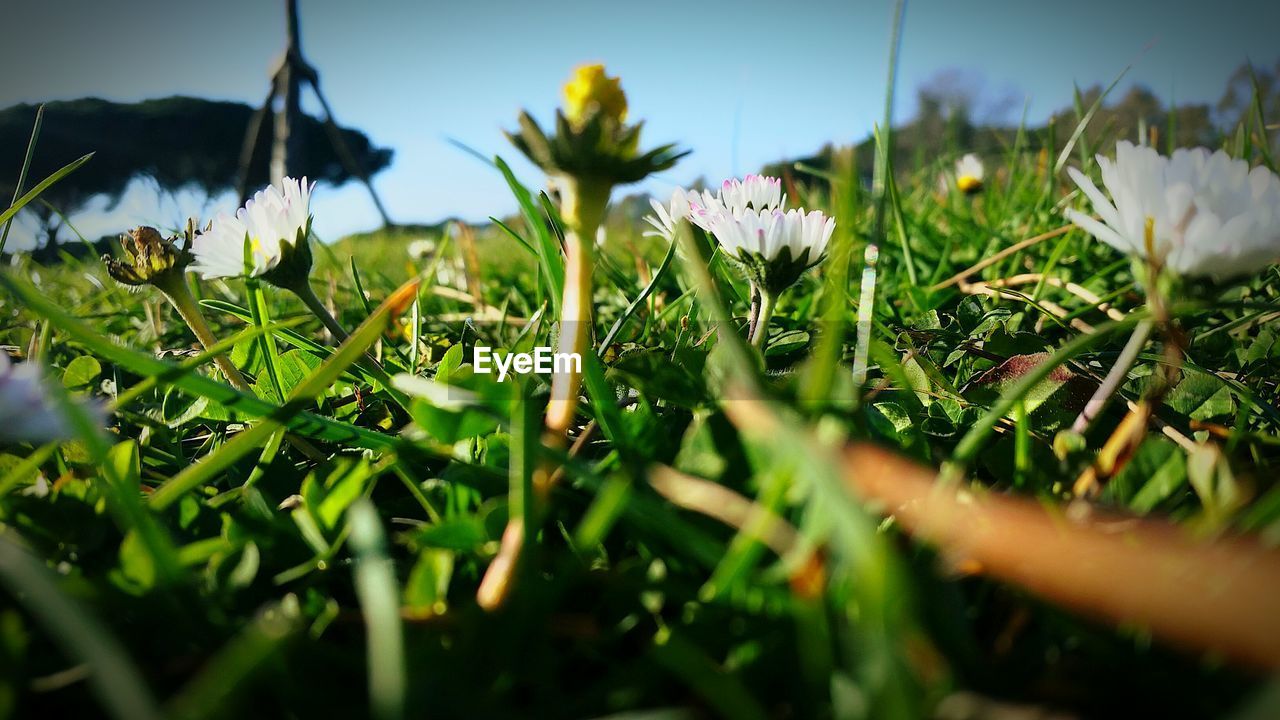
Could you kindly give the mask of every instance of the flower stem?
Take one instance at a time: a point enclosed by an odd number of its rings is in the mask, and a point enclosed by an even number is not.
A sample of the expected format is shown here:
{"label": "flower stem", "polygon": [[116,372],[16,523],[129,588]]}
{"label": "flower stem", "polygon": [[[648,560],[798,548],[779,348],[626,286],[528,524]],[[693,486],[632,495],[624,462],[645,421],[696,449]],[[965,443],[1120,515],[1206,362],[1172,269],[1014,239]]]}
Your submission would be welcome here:
{"label": "flower stem", "polygon": [[[217,345],[217,339],[212,333],[184,278],[176,277],[171,282],[157,283],[156,287],[162,292],[184,321],[196,336],[202,347],[208,350]],[[251,385],[239,370],[224,353],[213,356],[213,361],[232,386],[244,392],[252,392]]]}
{"label": "flower stem", "polygon": [[769,324],[776,307],[777,296],[766,290],[761,290],[759,294],[758,315],[755,319],[755,323],[751,333],[750,342],[755,348],[763,350],[765,340],[768,335]]}
{"label": "flower stem", "polygon": [[[603,218],[611,188],[608,183],[584,183],[576,178],[564,178],[561,215],[567,226],[565,237],[565,281],[560,309],[560,333],[557,352],[581,354],[591,352],[593,241]],[[534,493],[524,517],[511,517],[504,532],[498,554],[485,573],[476,597],[478,605],[487,610],[496,609],[504,603],[510,592],[530,535],[541,523],[550,493],[560,475],[558,463],[543,459],[534,470],[531,483]],[[580,373],[567,369],[553,374],[551,392],[545,415],[542,445],[555,449],[564,449],[566,436],[575,416],[582,379]]]}
{"label": "flower stem", "polygon": [[1076,419],[1071,428],[1074,432],[1081,433],[1085,432],[1091,423],[1105,408],[1111,398],[1123,383],[1150,336],[1155,325],[1155,320],[1143,320],[1137,324],[1116,362]]}
{"label": "flower stem", "polygon": [[761,295],[757,286],[752,282],[750,286],[750,306],[749,310],[747,332],[748,338],[754,337],[759,320]]}
{"label": "flower stem", "polygon": [[[610,189],[608,184],[584,182],[569,177],[564,183],[562,193],[562,215],[567,227],[566,238],[565,281],[562,298],[558,352],[580,354],[588,352],[593,311],[592,302],[593,241],[604,215]],[[581,376],[579,372],[566,371],[553,374],[551,393],[546,412],[545,426],[549,434],[563,437],[572,423],[577,408]]]}
{"label": "flower stem", "polygon": [[334,317],[316,294],[308,281],[304,280],[288,287],[320,321],[339,343],[343,342],[348,338],[349,334]]}

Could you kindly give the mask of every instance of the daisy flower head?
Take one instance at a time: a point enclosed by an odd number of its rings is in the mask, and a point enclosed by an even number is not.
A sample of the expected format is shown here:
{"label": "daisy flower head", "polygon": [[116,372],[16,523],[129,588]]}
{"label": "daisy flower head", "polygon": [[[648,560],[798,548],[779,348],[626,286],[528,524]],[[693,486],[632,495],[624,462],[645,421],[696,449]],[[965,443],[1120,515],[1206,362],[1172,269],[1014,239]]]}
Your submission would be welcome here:
{"label": "daisy flower head", "polygon": [[781,180],[777,178],[757,175],[748,175],[741,180],[735,178],[724,181],[720,189],[714,194],[709,190],[698,192],[691,191],[688,196],[691,204],[689,220],[705,231],[710,232],[710,218],[722,212],[744,212],[750,210],[777,210],[785,205],[786,197],[781,190]]}
{"label": "daisy flower head", "polygon": [[974,153],[967,153],[957,161],[955,167],[956,187],[965,194],[974,194],[981,191],[984,187],[985,171],[984,165],[980,158]]}
{"label": "daisy flower head", "polygon": [[272,185],[258,192],[232,215],[221,213],[206,230],[196,235],[192,243],[191,251],[195,259],[190,269],[206,279],[248,276],[261,277],[277,284],[279,280],[296,281],[294,277],[300,274],[304,281],[310,270],[311,256],[307,241],[311,221],[309,202],[314,184],[308,184],[306,178],[300,180],[285,177],[279,186]]}
{"label": "daisy flower head", "polygon": [[806,211],[802,208],[788,210],[777,209],[757,209],[722,210],[703,217],[709,233],[714,237],[726,254],[740,262],[753,282],[767,293],[778,294],[797,281],[804,271],[816,265],[823,259],[828,242],[834,230],[835,220],[818,211]]}
{"label": "daisy flower head", "polygon": [[776,210],[785,204],[786,197],[782,192],[782,184],[780,178],[756,175],[747,175],[742,180],[732,179],[724,181],[720,190],[719,199],[723,206],[732,211],[752,209],[757,210]]}
{"label": "daisy flower head", "polygon": [[1108,199],[1092,180],[1075,168],[1068,168],[1071,178],[1087,196],[1098,219],[1070,208],[1065,215],[1077,226],[1112,247],[1183,276],[1207,277],[1218,281],[1254,273],[1280,259],[1280,177],[1264,167],[1250,168],[1247,161],[1231,158],[1224,150],[1211,153],[1205,148],[1179,149],[1170,156],[1124,141],[1117,144],[1115,161],[1098,155],[1103,185],[1112,199]]}
{"label": "daisy flower head", "polygon": [[[15,443],[42,443],[50,441],[72,439],[74,435],[71,425],[64,412],[46,388],[43,374],[38,364],[29,362],[18,364],[12,363],[7,353],[0,351],[0,445]],[[96,414],[101,414],[97,408],[89,407]]]}
{"label": "daisy flower head", "polygon": [[412,261],[421,261],[434,255],[436,251],[436,244],[433,240],[426,238],[421,238],[408,243],[406,250]]}
{"label": "daisy flower head", "polygon": [[655,236],[662,237],[669,241],[674,241],[676,230],[680,221],[690,219],[692,205],[700,201],[700,194],[694,191],[689,191],[678,187],[672,194],[669,203],[665,205],[650,197],[650,204],[654,212],[643,219],[654,228],[643,232],[644,236]]}

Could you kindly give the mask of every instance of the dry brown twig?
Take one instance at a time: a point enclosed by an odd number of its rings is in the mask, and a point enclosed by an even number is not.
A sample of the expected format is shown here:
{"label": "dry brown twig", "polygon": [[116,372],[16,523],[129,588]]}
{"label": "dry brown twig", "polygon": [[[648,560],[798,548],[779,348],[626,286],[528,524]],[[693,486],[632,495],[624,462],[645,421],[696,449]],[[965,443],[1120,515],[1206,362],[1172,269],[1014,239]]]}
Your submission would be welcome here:
{"label": "dry brown twig", "polygon": [[974,274],[992,265],[1009,256],[1041,242],[1058,237],[1072,230],[1075,226],[1069,224],[1016,243],[1004,249],[947,279],[930,287],[929,291],[937,291],[959,283]]}
{"label": "dry brown twig", "polygon": [[[911,537],[943,549],[962,566],[989,577],[1021,587],[1045,599],[1112,625],[1145,627],[1159,640],[1188,650],[1220,655],[1237,663],[1272,671],[1280,670],[1280,613],[1275,612],[1274,598],[1280,595],[1280,552],[1249,536],[1194,537],[1184,528],[1164,520],[1104,514],[1083,501],[1064,508],[1049,508],[1030,498],[980,492],[937,481],[937,471],[868,443],[850,443],[839,452],[840,470],[847,490],[862,500],[870,510],[891,517]],[[746,434],[772,433],[781,421],[758,397],[755,402],[729,402],[723,406],[731,421]]]}

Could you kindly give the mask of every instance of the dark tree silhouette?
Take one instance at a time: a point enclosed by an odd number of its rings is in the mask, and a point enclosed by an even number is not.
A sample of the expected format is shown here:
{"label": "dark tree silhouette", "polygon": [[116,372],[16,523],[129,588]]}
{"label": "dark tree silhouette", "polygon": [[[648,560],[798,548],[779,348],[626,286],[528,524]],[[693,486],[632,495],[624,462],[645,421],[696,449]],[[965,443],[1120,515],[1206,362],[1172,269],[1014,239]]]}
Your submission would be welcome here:
{"label": "dark tree silhouette", "polygon": [[[165,191],[196,190],[211,196],[236,188],[241,147],[253,109],[245,104],[179,96],[126,104],[93,98],[46,103],[43,126],[27,181],[27,189],[67,163],[91,151],[93,159],[44,193],[41,197],[64,214],[72,213],[99,194],[117,201],[131,180],[149,176]],[[334,149],[323,122],[305,114],[297,127],[300,172],[314,180],[336,186],[353,179]],[[6,202],[13,194],[36,112],[36,106],[23,104],[0,111],[0,197]],[[340,129],[347,146],[370,175],[388,167],[393,151],[374,146],[368,137],[356,129]],[[261,127],[258,148],[250,168],[250,188],[267,184],[273,127],[268,122]],[[51,243],[56,241],[55,213],[40,203],[27,206],[40,215]]]}

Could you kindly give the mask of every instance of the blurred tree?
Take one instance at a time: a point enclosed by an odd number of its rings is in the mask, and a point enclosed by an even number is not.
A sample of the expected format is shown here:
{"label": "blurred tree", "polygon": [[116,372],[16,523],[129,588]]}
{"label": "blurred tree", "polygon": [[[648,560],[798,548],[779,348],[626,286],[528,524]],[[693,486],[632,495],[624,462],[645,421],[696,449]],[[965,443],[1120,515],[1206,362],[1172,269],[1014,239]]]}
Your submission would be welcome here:
{"label": "blurred tree", "polygon": [[[50,244],[57,243],[58,213],[70,215],[95,196],[105,196],[116,202],[134,178],[151,178],[164,191],[194,190],[210,196],[235,189],[238,178],[240,151],[253,109],[246,104],[185,97],[172,97],[126,104],[91,98],[47,103],[43,126],[28,178],[27,188],[86,152],[96,152],[93,159],[41,195],[49,205],[37,203],[27,206],[39,216]],[[305,115],[293,130],[301,150],[300,174],[336,187],[354,179],[335,151],[323,121]],[[11,198],[22,163],[37,106],[22,104],[0,111],[0,197]],[[374,146],[368,137],[356,129],[340,129],[346,145],[370,174],[388,167],[393,151]],[[263,152],[254,158],[248,171],[251,188],[268,184],[269,153]],[[272,126],[268,122],[260,128],[259,147],[271,147]]]}
{"label": "blurred tree", "polygon": [[[1234,132],[1235,125],[1251,114],[1254,91],[1248,65],[1243,65],[1232,77],[1232,85],[1216,108],[1204,103],[1180,104],[1172,109],[1173,117],[1170,124],[1170,110],[1148,87],[1134,86],[1118,99],[1114,94],[1106,99],[1092,118],[1084,135],[1084,143],[1091,151],[1113,147],[1116,140],[1138,141],[1133,129],[1146,126],[1149,140],[1157,140],[1160,151],[1173,147],[1217,147]],[[981,103],[975,103],[972,84],[949,86],[946,81],[949,75],[941,73],[917,90],[916,113],[912,120],[894,128],[892,160],[895,170],[904,175],[934,163],[949,164],[959,152],[973,152],[985,157],[998,156],[1012,146],[1019,129],[1006,121],[975,121],[972,113],[981,111]],[[1026,140],[1032,149],[1040,148],[1052,135],[1055,147],[1047,148],[1055,155],[1062,150],[1080,120],[1075,106],[1069,106],[1052,114],[1047,124],[1026,128]],[[765,165],[762,173],[789,177],[808,182],[816,177],[795,168],[797,164],[828,171],[836,146],[828,144],[812,155]],[[1256,70],[1264,99],[1264,112],[1274,144],[1276,123],[1280,120],[1280,62],[1274,72]],[[859,175],[869,183],[875,156],[874,139],[867,138],[857,144],[855,159]],[[1080,107],[1086,112],[1105,91],[1100,84],[1080,91]],[[1175,133],[1172,144],[1167,136],[1171,126]],[[1048,133],[1049,123],[1056,127],[1055,133]]]}
{"label": "blurred tree", "polygon": [[[1227,88],[1214,109],[1217,122],[1229,131],[1235,129],[1243,122],[1252,122],[1257,118],[1250,115],[1255,113],[1254,104],[1255,94],[1261,99],[1262,113],[1268,126],[1267,135],[1273,149],[1276,145],[1277,134],[1280,129],[1280,58],[1272,68],[1258,67],[1245,63],[1238,67],[1229,78]],[[1256,130],[1256,125],[1245,125]],[[1257,84],[1255,93],[1255,79]]]}

